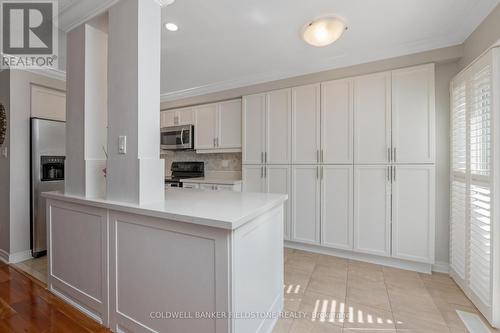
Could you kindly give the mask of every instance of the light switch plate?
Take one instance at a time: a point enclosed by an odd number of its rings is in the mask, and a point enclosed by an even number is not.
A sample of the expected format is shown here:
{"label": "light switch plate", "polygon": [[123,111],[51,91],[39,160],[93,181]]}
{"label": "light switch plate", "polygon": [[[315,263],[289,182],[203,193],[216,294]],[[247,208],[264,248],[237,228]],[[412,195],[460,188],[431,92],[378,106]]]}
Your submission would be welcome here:
{"label": "light switch plate", "polygon": [[118,149],[118,153],[121,154],[126,154],[127,148],[127,137],[125,136],[119,136]]}

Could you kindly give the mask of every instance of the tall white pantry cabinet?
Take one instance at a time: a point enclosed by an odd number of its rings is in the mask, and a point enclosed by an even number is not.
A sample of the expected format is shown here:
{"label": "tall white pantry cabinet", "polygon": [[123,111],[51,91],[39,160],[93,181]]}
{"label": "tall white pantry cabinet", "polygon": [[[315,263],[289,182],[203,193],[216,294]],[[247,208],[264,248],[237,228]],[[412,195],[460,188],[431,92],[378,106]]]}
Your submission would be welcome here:
{"label": "tall white pantry cabinet", "polygon": [[426,264],[434,264],[435,210],[435,117],[434,64],[420,66],[274,91],[243,97],[243,191],[283,192],[289,195],[285,227],[285,238],[292,244],[311,247],[347,251],[352,254],[373,255]]}

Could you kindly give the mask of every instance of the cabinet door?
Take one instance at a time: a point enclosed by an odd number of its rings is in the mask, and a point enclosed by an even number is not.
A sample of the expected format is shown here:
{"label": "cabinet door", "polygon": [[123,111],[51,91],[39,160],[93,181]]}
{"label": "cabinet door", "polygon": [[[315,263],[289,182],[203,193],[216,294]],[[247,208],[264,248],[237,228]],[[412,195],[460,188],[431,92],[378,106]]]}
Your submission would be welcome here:
{"label": "cabinet door", "polygon": [[347,165],[343,166],[339,165],[326,165],[322,167],[321,176],[321,231],[322,235],[321,239],[323,245],[340,249],[349,250],[353,250],[353,167]]}
{"label": "cabinet door", "polygon": [[392,72],[392,140],[394,152],[394,162],[399,163],[434,163],[435,159],[435,107],[434,64],[398,70]]}
{"label": "cabinet door", "polygon": [[284,233],[285,239],[290,239],[290,228],[291,210],[290,212],[291,204],[291,167],[283,165],[268,165],[266,168],[265,179],[266,177],[266,189],[268,193],[289,194],[289,199],[285,202],[284,209]]}
{"label": "cabinet door", "polygon": [[291,132],[292,126],[291,103],[291,91],[289,88],[284,90],[274,91],[267,94],[267,111],[266,115],[267,123],[267,129],[266,160],[265,162],[269,164],[291,164]]}
{"label": "cabinet door", "polygon": [[242,168],[242,181],[243,179],[242,190],[244,192],[266,192],[265,186],[264,175],[264,166],[260,165],[244,165]]}
{"label": "cabinet door", "polygon": [[216,132],[217,112],[217,104],[211,104],[209,105],[205,105],[195,108],[195,149],[214,149],[215,147]]}
{"label": "cabinet door", "polygon": [[390,256],[390,239],[391,235],[390,224],[390,212],[391,202],[389,172],[390,166],[376,165],[370,166],[354,166],[354,250],[360,252],[377,255]]}
{"label": "cabinet door", "polygon": [[322,163],[339,164],[352,164],[353,160],[353,125],[352,92],[352,80],[340,80],[323,83],[321,85],[321,156]]}
{"label": "cabinet door", "polygon": [[435,167],[422,165],[394,166],[392,190],[393,205],[392,244],[392,251],[393,257],[426,263],[434,263],[435,216]]}
{"label": "cabinet door", "polygon": [[195,122],[194,110],[191,108],[185,108],[183,109],[179,109],[177,114],[178,124],[181,125],[193,125]]}
{"label": "cabinet door", "polygon": [[217,148],[226,149],[241,149],[242,133],[241,129],[242,125],[242,121],[241,100],[234,100],[225,102],[219,103],[218,126],[218,133],[216,141],[217,145]]}
{"label": "cabinet door", "polygon": [[242,160],[243,164],[259,164],[263,163],[263,154],[265,147],[265,126],[266,104],[266,94],[243,96],[243,111],[242,134]]}
{"label": "cabinet door", "polygon": [[320,138],[320,84],[311,85],[294,88],[292,90],[292,155],[293,163],[298,164],[313,164],[319,162]]}
{"label": "cabinet door", "polygon": [[175,121],[177,118],[176,119],[177,110],[170,110],[166,111],[162,111],[161,114],[160,123],[161,121],[161,127],[167,127],[176,126]]}
{"label": "cabinet door", "polygon": [[297,165],[292,167],[292,236],[292,240],[305,243],[320,244],[320,195],[319,166],[313,165]]}
{"label": "cabinet door", "polygon": [[378,74],[354,78],[354,159],[356,164],[383,164],[389,162],[389,156],[388,151],[391,147],[391,96],[390,73],[382,73]]}

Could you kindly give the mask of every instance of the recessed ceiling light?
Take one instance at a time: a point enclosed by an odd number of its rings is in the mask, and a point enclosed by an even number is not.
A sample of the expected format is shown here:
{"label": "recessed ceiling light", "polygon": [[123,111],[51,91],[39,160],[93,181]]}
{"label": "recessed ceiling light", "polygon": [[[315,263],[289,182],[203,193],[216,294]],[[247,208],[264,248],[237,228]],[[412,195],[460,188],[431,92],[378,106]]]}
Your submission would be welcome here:
{"label": "recessed ceiling light", "polygon": [[319,47],[326,46],[331,44],[340,38],[344,32],[347,28],[345,22],[338,18],[334,17],[328,17],[316,20],[306,25],[303,29],[302,34],[303,38],[308,44]]}
{"label": "recessed ceiling light", "polygon": [[166,29],[172,32],[174,32],[178,30],[178,26],[174,23],[166,23],[165,26]]}

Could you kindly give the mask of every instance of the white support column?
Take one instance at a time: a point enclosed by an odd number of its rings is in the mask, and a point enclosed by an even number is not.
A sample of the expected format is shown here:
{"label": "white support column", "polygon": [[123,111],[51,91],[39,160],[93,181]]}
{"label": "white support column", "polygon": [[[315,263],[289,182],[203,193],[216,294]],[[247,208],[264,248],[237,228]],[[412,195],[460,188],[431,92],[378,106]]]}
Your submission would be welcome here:
{"label": "white support column", "polygon": [[[109,9],[109,95],[108,162],[108,181],[107,196],[108,200],[141,204],[160,202],[164,201],[164,161],[160,159],[160,139],[159,135],[160,123],[160,84],[161,8],[156,0],[121,0]],[[126,152],[119,152],[120,137],[126,137]]]}
{"label": "white support column", "polygon": [[106,181],[102,171],[106,166],[106,158],[103,148],[107,148],[107,89],[108,45],[106,29],[107,29],[107,18],[105,14],[74,29],[68,33],[67,42],[68,61],[67,66],[67,98],[66,173],[65,190],[66,194],[81,196],[89,198],[104,198],[106,191]]}

